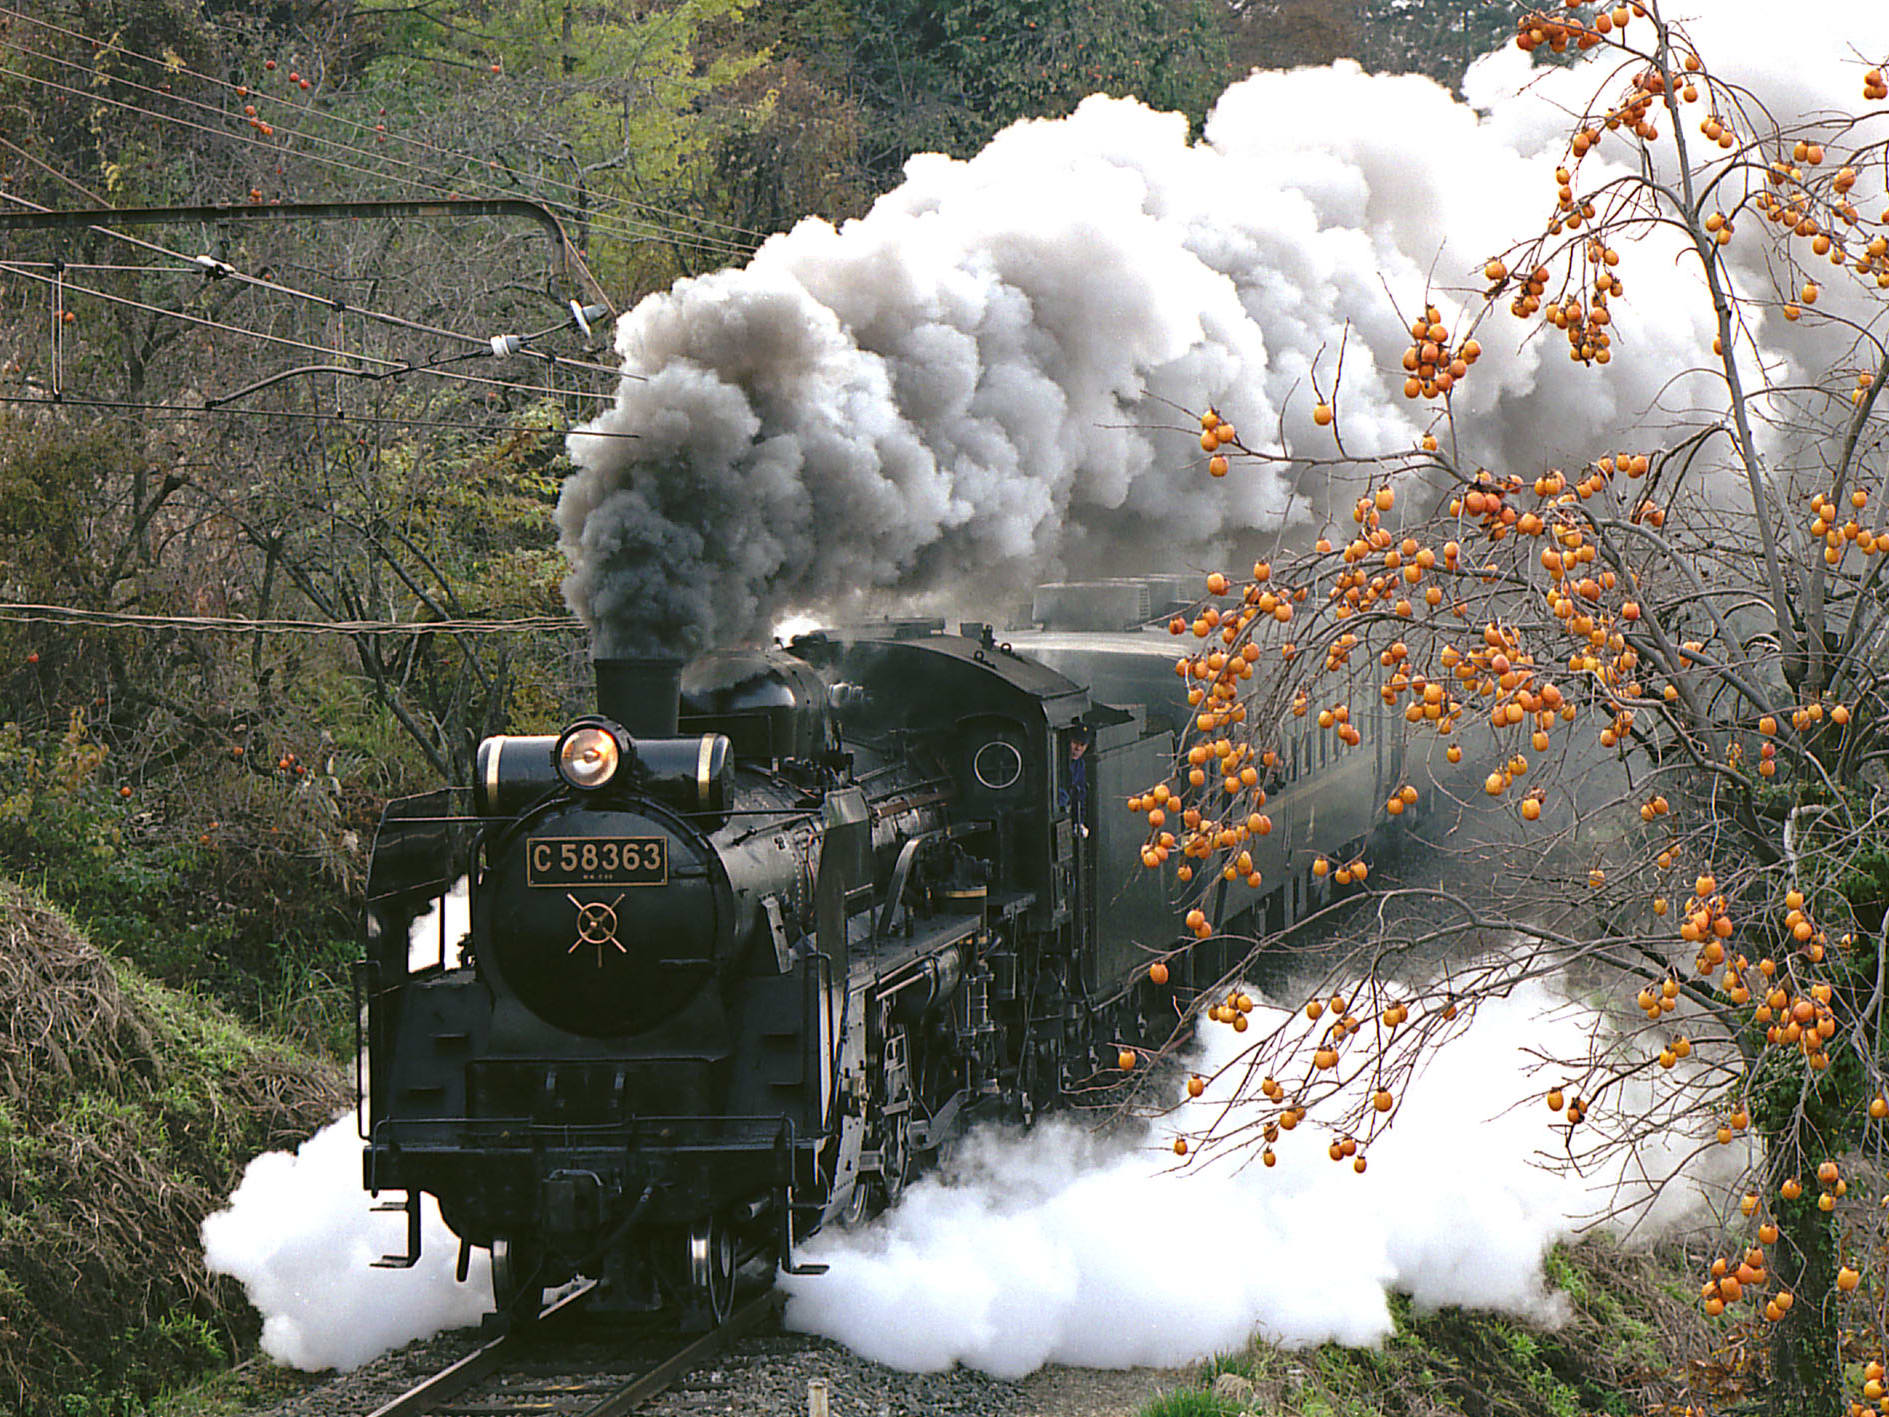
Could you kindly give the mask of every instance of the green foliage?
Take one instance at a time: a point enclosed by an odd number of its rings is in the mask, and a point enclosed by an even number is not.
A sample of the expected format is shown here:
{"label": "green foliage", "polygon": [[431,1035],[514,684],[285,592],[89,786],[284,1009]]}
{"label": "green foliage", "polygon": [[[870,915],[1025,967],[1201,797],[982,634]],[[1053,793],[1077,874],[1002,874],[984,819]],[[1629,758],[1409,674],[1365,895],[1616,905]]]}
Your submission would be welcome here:
{"label": "green foliage", "polygon": [[1236,1403],[1218,1398],[1208,1391],[1182,1390],[1162,1395],[1143,1407],[1141,1417],[1236,1417],[1241,1410]]}
{"label": "green foliage", "polygon": [[[1609,1367],[1623,1372],[1656,1370],[1662,1362],[1658,1331],[1645,1315],[1627,1303],[1624,1294],[1601,1280],[1589,1268],[1575,1262],[1566,1246],[1558,1245],[1544,1257],[1543,1269],[1548,1288],[1567,1297],[1591,1333],[1604,1345]],[[1679,1280],[1656,1279],[1652,1289],[1690,1308],[1691,1296]]]}
{"label": "green foliage", "polygon": [[[16,76],[0,76],[0,99],[7,100],[11,137],[32,136],[38,157],[80,183],[98,189],[118,206],[162,205],[183,198],[190,175],[170,160],[164,141],[136,111],[103,101],[114,96],[109,79],[115,76],[148,83],[152,72],[133,55],[167,55],[192,66],[210,63],[218,48],[208,18],[193,0],[121,0],[106,14],[74,0],[41,0],[28,15],[92,33],[110,41],[86,52],[88,75],[60,65],[46,53],[58,47],[37,27],[14,32],[18,50],[9,53],[8,66]],[[27,84],[17,74],[43,74],[58,86]]]}
{"label": "green foliage", "polygon": [[856,0],[851,71],[895,150],[885,154],[887,166],[914,151],[933,149],[968,157],[1001,128],[1020,118],[1060,116],[1093,91],[1138,96],[1157,108],[1185,111],[1197,123],[1230,74],[1223,13],[1198,0],[1169,5],[1158,0],[969,0],[940,6],[913,0]]}
{"label": "green foliage", "polygon": [[123,430],[109,425],[96,427],[65,439],[22,437],[0,462],[0,575],[10,587],[53,587],[71,592],[81,590],[89,546],[87,508],[107,481],[106,472],[135,456]]}
{"label": "green foliage", "polygon": [[[1403,1295],[1388,1296],[1393,1331],[1380,1347],[1356,1350],[1328,1344],[1307,1352],[1286,1353],[1260,1341],[1238,1353],[1218,1356],[1203,1366],[1197,1380],[1207,1390],[1221,1373],[1235,1373],[1256,1383],[1254,1409],[1294,1417],[1365,1417],[1459,1411],[1490,1417],[1582,1417],[1582,1413],[1627,1417],[1644,1409],[1639,1399],[1649,1386],[1668,1379],[1688,1345],[1703,1342],[1704,1326],[1683,1274],[1684,1255],[1630,1256],[1604,1241],[1590,1239],[1576,1246],[1558,1246],[1544,1259],[1544,1273],[1572,1309],[1569,1322],[1548,1329],[1510,1318],[1454,1309],[1422,1313]],[[1165,1407],[1157,1403],[1143,1409],[1142,1417],[1223,1410],[1211,1405]],[[1212,1404],[1210,1390],[1193,1394],[1198,1403]]]}
{"label": "green foliage", "polygon": [[[14,723],[0,724],[0,871],[25,880],[71,913],[99,944],[164,980],[215,994],[244,1013],[342,1049],[350,1034],[346,969],[356,952],[350,911],[282,854],[237,851],[234,863],[219,843],[180,840],[136,793],[127,799],[108,777],[110,756],[79,712],[74,711],[65,732],[51,742],[29,735]],[[240,876],[246,900],[232,899],[231,876]]]}
{"label": "green foliage", "polygon": [[1889,846],[1872,839],[1858,844],[1844,859],[1842,872],[1835,884],[1835,889],[1855,911],[1858,921],[1871,936],[1878,936],[1889,908]]}
{"label": "green foliage", "polygon": [[[744,45],[743,27],[757,0],[671,0],[667,3],[589,4],[501,0],[468,15],[418,6],[391,13],[356,86],[336,100],[341,109],[364,117],[395,93],[409,125],[426,125],[456,111],[461,115],[453,147],[501,151],[559,187],[561,201],[576,203],[568,217],[596,275],[611,289],[644,289],[694,267],[696,261],[662,237],[666,227],[688,234],[694,219],[722,217],[713,182],[714,156],[729,134],[765,121],[767,106],[732,102],[733,94],[768,58]],[[497,112],[481,87],[500,91],[512,113]],[[541,157],[559,154],[548,169]],[[467,108],[477,115],[468,129]]]}
{"label": "green foliage", "polygon": [[56,1411],[60,1417],[138,1417],[148,1411],[146,1396],[188,1382],[204,1372],[229,1361],[223,1339],[207,1320],[193,1313],[159,1315],[152,1323],[128,1329],[120,1335],[103,1370],[83,1380],[83,1385],[60,1395]]}
{"label": "green foliage", "polygon": [[1368,46],[1359,56],[1369,67],[1404,72],[1421,72],[1455,89],[1472,62],[1513,39],[1519,9],[1507,0],[1369,0],[1362,0],[1359,9]]}
{"label": "green foliage", "polygon": [[145,853],[127,845],[136,830],[134,815],[103,777],[109,751],[95,739],[81,711],[73,710],[65,733],[52,742],[30,740],[17,723],[0,724],[0,861],[13,876],[34,876],[49,896],[82,904],[90,914],[102,919],[152,919],[168,908],[179,861],[167,852]]}
{"label": "green foliage", "polygon": [[[1517,19],[1531,7],[1498,0],[1243,0],[1234,6],[1232,47],[1239,73],[1254,67],[1289,68],[1353,58],[1372,72],[1421,73],[1457,90],[1470,64],[1513,39]],[[1565,62],[1575,51],[1556,57],[1544,45],[1535,52],[1536,63]]]}

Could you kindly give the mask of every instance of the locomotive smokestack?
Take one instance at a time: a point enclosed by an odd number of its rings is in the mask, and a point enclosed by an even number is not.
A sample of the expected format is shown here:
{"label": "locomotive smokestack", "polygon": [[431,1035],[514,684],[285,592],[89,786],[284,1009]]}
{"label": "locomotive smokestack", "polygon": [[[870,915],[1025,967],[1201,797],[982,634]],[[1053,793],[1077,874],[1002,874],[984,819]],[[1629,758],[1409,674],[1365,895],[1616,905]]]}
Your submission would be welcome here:
{"label": "locomotive smokestack", "polygon": [[671,738],[677,731],[682,660],[670,657],[598,657],[593,658],[599,712],[620,724],[636,738]]}

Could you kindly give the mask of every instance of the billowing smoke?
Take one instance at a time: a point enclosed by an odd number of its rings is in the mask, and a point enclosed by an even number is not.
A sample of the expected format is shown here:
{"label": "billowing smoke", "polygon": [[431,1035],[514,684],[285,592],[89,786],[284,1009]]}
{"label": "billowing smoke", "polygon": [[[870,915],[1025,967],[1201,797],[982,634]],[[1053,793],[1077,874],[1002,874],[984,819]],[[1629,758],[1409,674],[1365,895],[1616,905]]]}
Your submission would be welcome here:
{"label": "billowing smoke", "polygon": [[406,1236],[404,1216],[377,1212],[361,1186],[362,1147],[349,1111],[296,1150],[265,1153],[250,1163],[227,1208],[206,1218],[200,1233],[209,1270],[236,1277],[263,1318],[262,1347],[276,1361],[301,1369],[352,1368],[396,1347],[447,1328],[476,1324],[491,1304],[488,1258],[476,1250],[466,1284],[456,1283],[454,1269],[458,1244],[429,1197],[423,1204],[424,1255],[412,1269],[374,1269],[373,1260],[403,1250]]}
{"label": "billowing smoke", "polygon": [[[1410,450],[1438,413],[1402,396],[1409,319],[1434,300],[1460,337],[1487,259],[1543,225],[1570,120],[1616,62],[1604,48],[1570,71],[1535,71],[1512,49],[1471,73],[1472,108],[1422,77],[1368,77],[1354,65],[1254,75],[1223,94],[1196,142],[1181,117],[1098,95],[1065,120],[1020,122],[968,161],[915,157],[902,185],[841,229],[812,218],[764,244],[747,266],[688,280],[642,301],[617,327],[625,377],[609,413],[570,440],[579,468],[558,512],[570,601],[608,648],[676,649],[751,635],[796,608],[842,613],[865,597],[949,592],[976,607],[1055,574],[1129,573],[1222,555],[1248,535],[1346,499],[1357,468],[1312,420],[1315,387],[1330,394],[1344,355],[1337,430],[1352,458]],[[1695,374],[1714,334],[1697,275],[1667,229],[1622,240],[1613,364],[1601,370],[1571,364],[1564,341],[1499,313],[1474,331],[1488,353],[1456,391],[1462,458],[1509,471],[1593,453],[1597,432],[1630,448],[1639,433],[1720,408],[1722,383]],[[1726,64],[1784,119],[1852,103],[1861,70],[1849,48],[1877,55],[1889,44],[1889,19],[1834,0],[1812,0],[1793,17],[1793,45],[1765,44],[1775,18],[1755,0],[1716,0],[1692,28],[1709,62]],[[1211,404],[1231,419],[1247,444],[1277,458],[1210,483],[1187,410]],[[1583,191],[1626,173],[1631,150],[1611,137],[1583,166]],[[1809,338],[1755,312],[1759,337]]]}
{"label": "billowing smoke", "polygon": [[[822,1233],[804,1251],[832,1266],[822,1278],[788,1278],[787,1326],[833,1337],[866,1356],[904,1369],[935,1370],[961,1363],[1002,1376],[1020,1376],[1049,1361],[1086,1366],[1174,1365],[1242,1347],[1254,1332],[1287,1346],[1376,1343],[1391,1332],[1389,1292],[1408,1293],[1419,1306],[1464,1305],[1554,1320],[1561,1302],[1545,1288],[1540,1264],[1548,1247],[1614,1208],[1652,1201],[1635,1215],[1643,1223],[1667,1223],[1697,1206],[1711,1182],[1697,1162],[1675,1186],[1658,1188],[1698,1146],[1682,1129],[1647,1140],[1636,1155],[1571,1174],[1553,1163],[1566,1157],[1565,1131],[1540,1100],[1559,1073],[1532,1065],[1537,1056],[1585,1057],[1599,1020],[1532,984],[1482,1006],[1459,1039],[1436,1052],[1402,1101],[1394,1127],[1369,1146],[1366,1174],[1332,1162],[1316,1116],[1279,1140],[1275,1168],[1261,1167],[1256,1148],[1179,1163],[1169,1146],[1176,1132],[1194,1134],[1222,1115],[1222,1133],[1253,1119],[1231,1096],[1237,1066],[1196,1101],[1184,1102],[1132,1143],[1101,1143],[1063,1119],[1022,1134],[974,1133],[948,1171],[917,1183],[888,1214],[854,1232]],[[1200,1071],[1211,1073],[1232,1061],[1243,1036],[1212,1025],[1201,1036]],[[1279,1015],[1263,1006],[1254,1012],[1259,1037]],[[1645,1106],[1651,1097],[1622,1097],[1609,1105]]]}

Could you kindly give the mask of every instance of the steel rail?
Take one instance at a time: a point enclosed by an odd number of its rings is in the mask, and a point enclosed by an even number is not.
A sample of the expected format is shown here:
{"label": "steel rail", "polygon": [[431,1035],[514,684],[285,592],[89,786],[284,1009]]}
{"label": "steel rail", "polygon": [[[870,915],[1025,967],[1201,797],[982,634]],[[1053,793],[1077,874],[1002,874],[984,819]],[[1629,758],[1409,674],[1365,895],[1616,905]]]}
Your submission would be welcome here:
{"label": "steel rail", "polygon": [[[561,1313],[575,1309],[594,1287],[594,1281],[572,1291],[542,1313],[535,1324],[519,1326],[491,1340],[373,1411],[369,1417],[422,1417],[505,1368],[534,1339],[542,1335],[542,1323]],[[624,1417],[737,1339],[753,1330],[780,1307],[782,1296],[770,1288],[733,1312],[723,1324],[696,1338],[583,1413],[581,1417]]]}
{"label": "steel rail", "polygon": [[680,1377],[755,1327],[778,1308],[782,1297],[771,1288],[734,1311],[724,1323],[697,1338],[642,1376],[628,1383],[598,1405],[587,1410],[581,1417],[622,1417],[667,1388]]}
{"label": "steel rail", "polygon": [[369,1417],[421,1417],[439,1402],[457,1395],[501,1369],[536,1333],[537,1325],[578,1305],[595,1286],[593,1281],[573,1290],[541,1313],[535,1324],[515,1326],[375,1410]]}

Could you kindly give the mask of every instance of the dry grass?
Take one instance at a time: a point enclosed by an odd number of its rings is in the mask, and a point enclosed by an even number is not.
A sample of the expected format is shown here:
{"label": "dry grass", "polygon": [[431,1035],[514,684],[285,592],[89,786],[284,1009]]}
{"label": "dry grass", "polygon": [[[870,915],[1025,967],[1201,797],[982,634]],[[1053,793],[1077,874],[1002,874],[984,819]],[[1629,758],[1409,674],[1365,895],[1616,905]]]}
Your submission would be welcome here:
{"label": "dry grass", "polygon": [[10,884],[0,883],[0,1402],[23,1414],[113,1412],[235,1350],[253,1321],[238,1290],[205,1272],[197,1235],[203,1217],[222,1202],[252,1154],[304,1139],[346,1100],[334,1070],[249,1037],[215,1007],[151,984],[92,948],[60,913]]}

